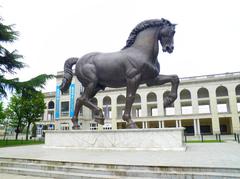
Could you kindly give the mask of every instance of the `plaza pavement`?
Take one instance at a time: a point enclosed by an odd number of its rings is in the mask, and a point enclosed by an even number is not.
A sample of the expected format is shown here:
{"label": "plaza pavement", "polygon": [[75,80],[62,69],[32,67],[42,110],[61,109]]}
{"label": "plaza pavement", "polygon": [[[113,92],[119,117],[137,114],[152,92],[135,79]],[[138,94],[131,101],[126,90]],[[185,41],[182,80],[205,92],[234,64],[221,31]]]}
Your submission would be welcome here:
{"label": "plaza pavement", "polygon": [[0,157],[13,158],[21,158],[34,159],[45,160],[64,161],[68,161],[90,163],[122,164],[125,165],[139,165],[162,166],[179,166],[214,167],[240,168],[240,144],[234,142],[229,143],[207,143],[187,144],[187,149],[184,153],[184,151],[122,151],[100,150],[88,150],[56,148],[47,148],[43,145],[38,145],[24,146],[14,147],[0,148]]}

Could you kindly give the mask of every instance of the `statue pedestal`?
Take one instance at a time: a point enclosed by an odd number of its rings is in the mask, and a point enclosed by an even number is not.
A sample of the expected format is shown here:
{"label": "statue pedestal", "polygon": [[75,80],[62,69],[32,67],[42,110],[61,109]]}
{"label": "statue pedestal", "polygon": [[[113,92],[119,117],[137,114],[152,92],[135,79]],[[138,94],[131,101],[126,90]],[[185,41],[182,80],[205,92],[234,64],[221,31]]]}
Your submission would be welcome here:
{"label": "statue pedestal", "polygon": [[79,148],[80,149],[92,149],[115,150],[164,150],[185,151],[186,149],[183,136],[184,128],[165,128],[161,129],[123,129],[119,130],[99,131],[81,130],[59,131],[45,131],[45,146],[48,147]]}

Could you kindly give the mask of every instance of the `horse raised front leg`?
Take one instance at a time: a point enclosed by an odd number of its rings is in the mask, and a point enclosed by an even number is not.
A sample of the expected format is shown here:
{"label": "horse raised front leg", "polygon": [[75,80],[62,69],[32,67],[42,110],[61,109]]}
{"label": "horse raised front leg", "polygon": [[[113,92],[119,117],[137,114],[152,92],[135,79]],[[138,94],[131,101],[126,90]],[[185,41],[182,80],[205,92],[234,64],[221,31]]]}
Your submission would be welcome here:
{"label": "horse raised front leg", "polygon": [[123,113],[122,119],[127,122],[127,128],[137,128],[137,126],[133,120],[131,119],[131,115],[130,115],[133,102],[134,102],[136,92],[139,85],[140,77],[140,75],[136,75],[134,78],[130,79],[127,80],[127,88],[126,101],[124,115]]}
{"label": "horse raised front leg", "polygon": [[171,82],[172,86],[171,88],[171,92],[166,96],[165,95],[163,100],[164,102],[164,107],[168,107],[169,106],[176,100],[178,92],[177,94],[177,92],[179,84],[179,79],[177,75],[160,75],[158,76],[154,79],[148,82],[147,85],[150,86],[161,85],[166,83]]}

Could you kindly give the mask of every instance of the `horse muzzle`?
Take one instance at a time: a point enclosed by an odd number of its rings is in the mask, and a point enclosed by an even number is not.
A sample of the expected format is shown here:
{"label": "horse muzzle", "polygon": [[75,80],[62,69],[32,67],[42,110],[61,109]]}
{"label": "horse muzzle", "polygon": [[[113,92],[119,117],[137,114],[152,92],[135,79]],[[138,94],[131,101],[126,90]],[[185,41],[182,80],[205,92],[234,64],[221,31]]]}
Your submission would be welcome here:
{"label": "horse muzzle", "polygon": [[174,49],[174,47],[172,45],[171,47],[167,46],[166,47],[162,49],[164,53],[165,52],[172,53]]}

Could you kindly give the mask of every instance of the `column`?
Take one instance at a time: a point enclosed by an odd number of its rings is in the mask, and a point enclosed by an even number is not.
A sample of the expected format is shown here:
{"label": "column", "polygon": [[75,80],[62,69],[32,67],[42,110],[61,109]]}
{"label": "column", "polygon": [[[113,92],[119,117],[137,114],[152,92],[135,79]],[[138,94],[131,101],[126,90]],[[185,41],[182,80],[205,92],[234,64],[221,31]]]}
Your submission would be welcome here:
{"label": "column", "polygon": [[197,129],[197,134],[200,135],[201,135],[200,124],[200,119],[196,119]]}
{"label": "column", "polygon": [[143,120],[142,125],[143,130],[145,127],[145,122]]}
{"label": "column", "polygon": [[190,88],[192,105],[193,114],[198,114],[198,103],[197,90],[199,89],[193,88],[191,90]]}
{"label": "column", "polygon": [[182,127],[182,123],[180,119],[179,122],[179,127]]}
{"label": "column", "polygon": [[160,116],[164,116],[164,112],[163,99],[163,91],[161,91],[155,95],[157,95],[157,101],[158,115]]}
{"label": "column", "polygon": [[176,120],[176,128],[178,128],[179,127],[178,120]]}
{"label": "column", "polygon": [[240,131],[240,124],[238,115],[237,102],[235,90],[235,85],[230,85],[232,86],[226,87],[228,88],[229,98],[229,103],[232,121],[232,132],[235,133],[239,133]]}
{"label": "column", "polygon": [[182,112],[181,111],[180,96],[178,93],[178,96],[174,103],[175,113],[177,115],[181,115]]}
{"label": "column", "polygon": [[163,122],[159,121],[159,128],[162,128],[162,123]]}
{"label": "column", "polygon": [[163,120],[162,123],[162,128],[165,128],[165,124]]}
{"label": "column", "polygon": [[146,120],[145,124],[145,128],[148,128],[148,122]]}
{"label": "column", "polygon": [[216,91],[216,87],[213,87],[208,89],[209,91],[210,103],[212,118],[212,122],[213,134],[219,134],[220,132],[220,127],[218,115],[217,106]]}
{"label": "column", "polygon": [[147,98],[146,93],[139,94],[141,95],[141,112],[142,114],[141,113],[142,117],[147,117]]}
{"label": "column", "polygon": [[112,129],[115,130],[117,129],[117,96],[111,96],[111,121]]}
{"label": "column", "polygon": [[194,134],[196,137],[197,133],[197,126],[196,119],[193,119],[194,125]]}

